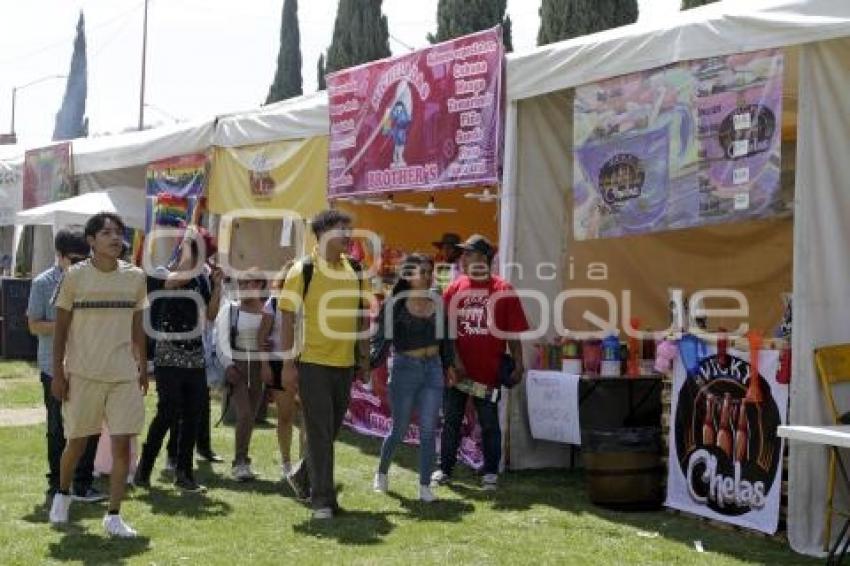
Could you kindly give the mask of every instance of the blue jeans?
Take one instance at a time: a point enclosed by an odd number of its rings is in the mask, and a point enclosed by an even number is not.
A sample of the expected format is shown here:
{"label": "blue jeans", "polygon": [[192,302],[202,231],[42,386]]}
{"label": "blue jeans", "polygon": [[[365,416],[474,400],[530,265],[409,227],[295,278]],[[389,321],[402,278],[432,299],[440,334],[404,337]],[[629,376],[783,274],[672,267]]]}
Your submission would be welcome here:
{"label": "blue jeans", "polygon": [[385,474],[389,471],[390,462],[395,451],[408,429],[414,408],[418,411],[420,436],[419,469],[420,485],[429,485],[436,452],[436,426],[443,395],[443,372],[440,357],[417,358],[395,353],[393,357],[389,383],[389,397],[392,415],[392,430],[382,444],[379,472]]}

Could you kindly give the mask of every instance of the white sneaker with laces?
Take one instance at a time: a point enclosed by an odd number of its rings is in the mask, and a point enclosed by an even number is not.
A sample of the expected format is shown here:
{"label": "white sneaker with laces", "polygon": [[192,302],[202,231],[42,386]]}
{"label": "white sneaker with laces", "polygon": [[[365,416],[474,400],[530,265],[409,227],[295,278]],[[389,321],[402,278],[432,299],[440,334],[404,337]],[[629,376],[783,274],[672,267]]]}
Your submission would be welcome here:
{"label": "white sneaker with laces", "polygon": [[322,508],[314,510],[312,516],[313,520],[328,520],[333,518],[333,509],[329,508]]}
{"label": "white sneaker with laces", "polygon": [[438,500],[438,498],[429,485],[419,485],[419,498],[421,502],[430,503]]}
{"label": "white sneaker with laces", "polygon": [[120,515],[115,515],[107,514],[103,520],[103,525],[108,535],[121,538],[133,538],[137,536],[137,531],[124,522]]}
{"label": "white sneaker with laces", "polygon": [[498,474],[485,474],[482,479],[482,486],[484,490],[491,491],[495,491],[498,486]]}
{"label": "white sneaker with laces", "polygon": [[373,491],[381,493],[387,493],[388,489],[388,475],[379,472],[375,474],[373,482]]}
{"label": "white sneaker with laces", "polygon": [[68,523],[69,517],[69,510],[72,500],[71,496],[62,494],[57,492],[54,496],[49,515],[49,522],[54,525],[59,525]]}

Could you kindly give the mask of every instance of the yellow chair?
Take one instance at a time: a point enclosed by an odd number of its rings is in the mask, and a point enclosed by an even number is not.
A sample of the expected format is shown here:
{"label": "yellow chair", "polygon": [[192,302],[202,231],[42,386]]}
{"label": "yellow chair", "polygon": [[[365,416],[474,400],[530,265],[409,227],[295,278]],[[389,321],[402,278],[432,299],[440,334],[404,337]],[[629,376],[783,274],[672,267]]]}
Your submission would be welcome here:
{"label": "yellow chair", "polygon": [[[850,344],[840,344],[815,349],[814,354],[816,367],[826,401],[832,417],[833,423],[837,425],[850,424],[850,413],[840,414],[833,395],[833,387],[838,384],[850,383]],[[828,550],[832,529],[832,518],[834,513],[850,519],[850,513],[835,510],[833,505],[836,474],[836,465],[841,463],[836,461],[837,450],[830,450],[830,456],[825,525],[824,551]]]}

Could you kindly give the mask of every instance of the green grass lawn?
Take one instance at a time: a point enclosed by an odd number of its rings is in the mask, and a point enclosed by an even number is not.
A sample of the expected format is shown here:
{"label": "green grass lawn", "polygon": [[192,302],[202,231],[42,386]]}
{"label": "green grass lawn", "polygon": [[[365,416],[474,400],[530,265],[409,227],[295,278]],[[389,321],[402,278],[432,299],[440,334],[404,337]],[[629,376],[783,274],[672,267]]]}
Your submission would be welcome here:
{"label": "green grass lawn", "polygon": [[[530,564],[815,564],[791,552],[785,544],[746,534],[715,529],[697,521],[665,513],[620,513],[603,510],[588,502],[580,472],[550,471],[506,473],[497,493],[482,492],[472,474],[462,469],[453,488],[440,488],[441,501],[429,506],[416,502],[416,451],[405,446],[391,471],[389,496],[370,491],[380,441],[345,432],[337,446],[337,478],[341,491],[340,502],[349,512],[331,522],[311,522],[309,510],[296,502],[278,480],[278,459],[273,429],[257,430],[251,452],[262,480],[242,485],[228,479],[228,465],[202,466],[197,475],[211,489],[206,496],[180,494],[164,481],[155,481],[152,491],[135,490],[122,511],[142,537],[131,541],[105,539],[100,524],[104,505],[75,504],[71,510],[72,524],[63,533],[48,527],[43,501],[45,463],[43,426],[0,428],[0,518],[0,564],[74,563],[79,564],[349,564],[419,563]],[[232,429],[219,427],[215,431],[214,447],[225,456],[232,454]],[[154,392],[148,397],[149,419],[156,399]],[[695,540],[701,541],[706,553],[694,551]]]}
{"label": "green grass lawn", "polygon": [[43,392],[37,368],[32,364],[25,362],[1,362],[0,367],[0,409],[21,408],[40,406],[43,402]]}

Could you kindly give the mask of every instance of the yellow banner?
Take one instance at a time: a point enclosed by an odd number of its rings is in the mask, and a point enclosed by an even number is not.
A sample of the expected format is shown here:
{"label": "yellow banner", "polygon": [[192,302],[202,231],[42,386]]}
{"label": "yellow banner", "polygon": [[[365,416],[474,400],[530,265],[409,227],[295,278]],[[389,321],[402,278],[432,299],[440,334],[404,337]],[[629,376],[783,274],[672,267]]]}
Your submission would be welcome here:
{"label": "yellow banner", "polygon": [[317,212],[327,207],[326,195],[327,175],[328,138],[323,136],[309,139],[277,142],[233,148],[215,147],[212,165],[209,192],[209,208],[211,212],[221,214],[248,209],[277,209],[290,211],[308,219]]}

